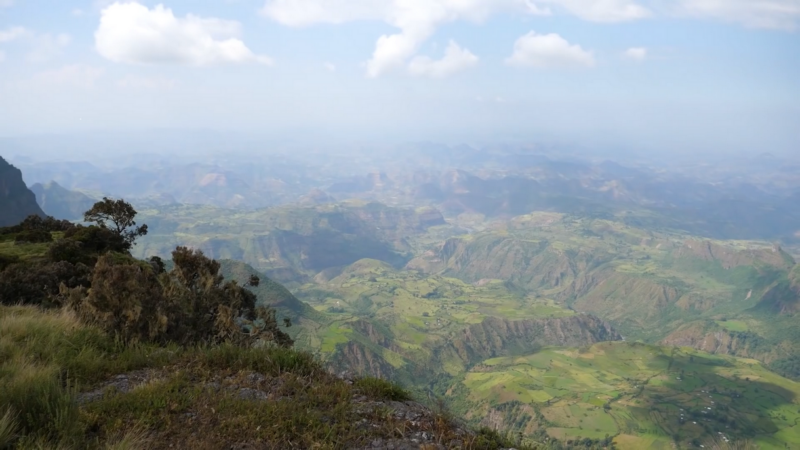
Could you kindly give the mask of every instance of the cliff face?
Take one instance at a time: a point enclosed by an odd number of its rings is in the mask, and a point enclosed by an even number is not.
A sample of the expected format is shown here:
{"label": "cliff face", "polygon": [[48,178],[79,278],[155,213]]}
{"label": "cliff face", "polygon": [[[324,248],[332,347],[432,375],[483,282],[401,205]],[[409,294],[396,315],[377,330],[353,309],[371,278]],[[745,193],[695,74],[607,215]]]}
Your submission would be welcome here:
{"label": "cliff face", "polygon": [[332,357],[331,362],[336,369],[341,370],[351,371],[361,375],[390,379],[394,378],[396,371],[394,367],[390,364],[377,352],[367,346],[355,341],[349,341],[338,349],[336,354]]}
{"label": "cliff face", "polygon": [[527,354],[543,346],[555,346],[578,347],[589,345],[599,342],[620,340],[623,338],[609,324],[591,315],[578,315],[570,317],[547,319],[513,321],[492,317],[469,327],[459,336],[440,349],[438,353],[441,359],[457,358],[466,364],[474,363],[485,359],[517,353]]}
{"label": "cliff face", "polygon": [[15,167],[11,165],[4,159],[0,156],[0,226],[9,226],[18,224],[29,215],[38,215],[44,217],[45,214],[36,202],[35,194],[29,190],[23,180],[21,171]]}
{"label": "cliff face", "polygon": [[790,336],[783,336],[777,339],[773,336],[764,337],[752,332],[734,332],[706,323],[691,323],[673,332],[660,342],[661,345],[680,347],[689,347],[709,353],[756,359],[768,365],[789,355],[796,353],[795,340]]}

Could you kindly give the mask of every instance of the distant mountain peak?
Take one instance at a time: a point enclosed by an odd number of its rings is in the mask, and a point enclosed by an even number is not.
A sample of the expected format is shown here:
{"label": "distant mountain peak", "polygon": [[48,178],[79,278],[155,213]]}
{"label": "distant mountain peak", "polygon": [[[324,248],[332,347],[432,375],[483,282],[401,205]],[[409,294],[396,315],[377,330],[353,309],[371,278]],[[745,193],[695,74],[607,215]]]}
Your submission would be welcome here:
{"label": "distant mountain peak", "polygon": [[91,208],[95,201],[91,198],[83,193],[67,189],[60,185],[55,181],[51,181],[44,184],[38,183],[34,184],[30,189],[35,195],[35,200],[45,213],[58,219],[73,220],[77,220],[83,217],[83,213]]}

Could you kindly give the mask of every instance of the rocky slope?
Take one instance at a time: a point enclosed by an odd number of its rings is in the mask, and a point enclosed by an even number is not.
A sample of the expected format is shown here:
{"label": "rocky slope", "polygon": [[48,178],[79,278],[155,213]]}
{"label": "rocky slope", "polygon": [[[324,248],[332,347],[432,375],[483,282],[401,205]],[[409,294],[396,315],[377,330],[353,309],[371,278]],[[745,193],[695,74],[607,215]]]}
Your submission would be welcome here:
{"label": "rocky slope", "polygon": [[45,213],[39,206],[36,201],[36,196],[26,185],[23,179],[21,171],[0,157],[0,226],[8,226],[15,225],[30,215],[38,215],[44,217]]}
{"label": "rocky slope", "polygon": [[515,321],[493,317],[487,318],[483,322],[469,326],[461,335],[446,344],[435,352],[440,360],[458,359],[466,366],[489,358],[519,354],[529,354],[544,346],[582,347],[605,341],[614,341],[621,340],[620,334],[607,323],[591,315],[575,315],[575,316],[553,319],[525,320]]}
{"label": "rocky slope", "polygon": [[67,190],[54,181],[45,184],[37,183],[31,186],[31,190],[36,196],[37,202],[47,215],[55,217],[56,219],[75,220],[79,220],[83,218],[84,212],[89,210],[95,202],[95,200],[80,192]]}

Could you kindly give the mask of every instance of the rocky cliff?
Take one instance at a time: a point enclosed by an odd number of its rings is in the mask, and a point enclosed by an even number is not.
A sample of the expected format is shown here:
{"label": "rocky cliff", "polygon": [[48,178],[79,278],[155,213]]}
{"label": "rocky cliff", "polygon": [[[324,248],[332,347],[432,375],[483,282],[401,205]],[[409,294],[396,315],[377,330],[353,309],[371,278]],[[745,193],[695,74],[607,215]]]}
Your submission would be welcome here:
{"label": "rocky cliff", "polygon": [[43,217],[46,215],[36,202],[35,194],[28,188],[23,180],[21,171],[0,157],[0,226],[9,226],[17,224],[30,215],[38,215]]}
{"label": "rocky cliff", "polygon": [[528,354],[543,346],[581,347],[604,341],[614,341],[623,339],[609,324],[594,316],[581,314],[569,317],[514,321],[493,317],[487,318],[483,322],[469,326],[458,336],[437,351],[439,360],[457,359],[468,365],[486,359],[501,356],[517,354]]}

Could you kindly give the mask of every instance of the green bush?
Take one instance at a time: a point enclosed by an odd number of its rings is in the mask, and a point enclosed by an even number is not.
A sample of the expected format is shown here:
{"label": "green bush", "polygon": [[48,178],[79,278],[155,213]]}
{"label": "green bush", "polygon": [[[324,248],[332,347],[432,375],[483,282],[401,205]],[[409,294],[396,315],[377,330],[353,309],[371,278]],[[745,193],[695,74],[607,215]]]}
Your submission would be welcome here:
{"label": "green bush", "polygon": [[219,271],[219,263],[206,257],[199,251],[178,247],[173,253],[174,268],[168,273],[156,274],[158,269],[149,263],[136,260],[126,255],[109,253],[100,257],[94,269],[89,291],[81,287],[73,289],[62,288],[61,294],[69,308],[76,312],[84,322],[94,324],[127,342],[147,341],[161,343],[174,342],[182,345],[209,344],[228,342],[247,346],[261,339],[286,347],[294,344],[289,335],[279,329],[274,311],[263,307],[256,308],[256,295],[233,281],[225,282]]}
{"label": "green bush", "polygon": [[92,225],[94,226],[77,226],[65,232],[64,237],[73,241],[80,242],[84,251],[93,254],[101,254],[109,252],[127,253],[131,247],[130,243],[126,242],[123,236],[109,229]]}
{"label": "green bush", "polygon": [[48,231],[36,229],[37,230],[26,230],[21,232],[16,235],[15,240],[16,243],[41,243],[52,242],[53,240],[51,233]]}
{"label": "green bush", "polygon": [[47,306],[57,305],[55,298],[58,296],[61,285],[71,288],[82,286],[88,286],[91,270],[88,266],[81,264],[73,264],[63,261],[52,263],[32,262],[11,264],[0,273],[0,303],[12,305],[17,304],[33,304]]}

